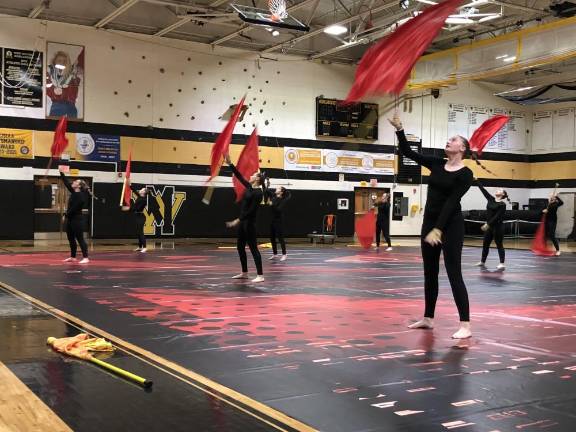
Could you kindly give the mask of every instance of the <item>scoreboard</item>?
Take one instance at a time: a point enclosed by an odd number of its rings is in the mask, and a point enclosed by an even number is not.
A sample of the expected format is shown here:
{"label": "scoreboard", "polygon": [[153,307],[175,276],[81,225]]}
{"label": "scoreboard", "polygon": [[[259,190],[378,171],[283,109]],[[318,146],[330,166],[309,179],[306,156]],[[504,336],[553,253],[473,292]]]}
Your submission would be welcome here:
{"label": "scoreboard", "polygon": [[378,139],[378,104],[368,103],[356,103],[348,105],[341,105],[342,101],[335,99],[329,99],[316,97],[316,136],[321,137],[348,138],[375,141]]}

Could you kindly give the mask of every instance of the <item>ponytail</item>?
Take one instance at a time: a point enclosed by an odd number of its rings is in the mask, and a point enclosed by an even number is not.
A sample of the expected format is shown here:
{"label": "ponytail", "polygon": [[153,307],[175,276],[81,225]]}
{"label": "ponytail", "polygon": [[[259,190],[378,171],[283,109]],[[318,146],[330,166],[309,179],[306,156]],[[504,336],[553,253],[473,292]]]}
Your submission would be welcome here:
{"label": "ponytail", "polygon": [[88,193],[92,198],[103,203],[104,204],[105,203],[105,199],[102,199],[98,197],[93,193],[91,189],[88,185],[84,180],[80,180],[81,184],[81,190]]}
{"label": "ponytail", "polygon": [[471,150],[470,144],[468,140],[464,137],[459,135],[459,136],[466,148],[464,156],[465,158],[469,158],[475,162],[478,166],[488,173],[496,177],[496,176],[497,175],[487,168],[480,162],[479,157],[477,152]]}

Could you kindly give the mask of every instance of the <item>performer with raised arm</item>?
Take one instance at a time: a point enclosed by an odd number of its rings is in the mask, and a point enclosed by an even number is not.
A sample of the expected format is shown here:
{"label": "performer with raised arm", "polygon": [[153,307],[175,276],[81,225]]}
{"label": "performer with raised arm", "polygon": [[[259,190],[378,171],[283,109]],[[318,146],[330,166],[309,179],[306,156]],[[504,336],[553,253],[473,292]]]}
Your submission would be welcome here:
{"label": "performer with raised arm", "polygon": [[503,189],[498,189],[493,197],[478,180],[476,180],[476,184],[479,188],[487,200],[487,217],[486,222],[481,228],[484,233],[482,256],[481,261],[476,265],[484,268],[487,259],[492,241],[495,241],[498,251],[500,262],[496,268],[502,271],[506,269],[505,262],[505,250],[503,244],[504,232],[504,228],[503,224],[506,207],[505,199],[509,201],[508,193]]}
{"label": "performer with raised arm", "polygon": [[83,234],[84,222],[83,210],[87,203],[86,192],[90,193],[89,189],[84,180],[76,179],[71,183],[61,170],[60,174],[65,187],[67,188],[70,194],[65,215],[66,223],[66,231],[70,249],[70,257],[64,260],[66,262],[76,262],[77,248],[79,243],[82,252],[83,258],[79,263],[86,264],[90,262],[88,255],[88,248]]}
{"label": "performer with raised arm", "polygon": [[279,261],[285,261],[287,258],[286,241],[285,243],[283,222],[284,220],[283,211],[286,204],[291,199],[291,193],[283,187],[278,187],[272,190],[270,187],[269,179],[266,179],[266,193],[271,207],[272,215],[270,230],[270,239],[272,246],[273,254],[268,260],[272,260],[276,259],[278,254],[277,245],[277,240],[279,241],[281,248],[282,255]]}
{"label": "performer with raised arm", "polygon": [[374,201],[374,207],[377,208],[376,229],[376,246],[378,251],[380,246],[381,234],[383,234],[384,238],[387,243],[387,247],[386,251],[392,251],[392,247],[390,237],[390,194],[385,192],[380,197],[376,197]]}
{"label": "performer with raised arm", "polygon": [[129,211],[134,213],[136,221],[137,234],[138,240],[138,248],[134,251],[142,253],[147,253],[147,245],[146,238],[144,234],[144,228],[146,220],[144,213],[147,203],[148,189],[145,187],[141,188],[137,188],[131,185],[130,187],[132,191],[138,194],[138,198],[132,202],[130,206],[123,206],[122,211]]}
{"label": "performer with raised arm", "polygon": [[557,217],[557,212],[559,207],[561,207],[564,203],[559,197],[556,190],[549,198],[549,202],[547,208],[543,210],[543,213],[546,213],[546,221],[545,230],[546,238],[550,240],[553,244],[556,251],[555,253],[556,257],[561,255],[560,249],[558,241],[556,237]]}
{"label": "performer with raised arm", "polygon": [[256,229],[256,218],[263,196],[262,188],[264,184],[264,178],[262,174],[258,172],[252,174],[248,182],[231,162],[229,155],[225,155],[225,159],[236,177],[246,189],[240,202],[241,210],[238,218],[226,224],[229,228],[238,227],[237,242],[237,248],[240,259],[242,272],[232,278],[237,279],[248,279],[247,257],[245,249],[246,245],[248,245],[254,260],[257,271],[257,277],[251,281],[255,283],[263,282],[264,280],[261,255],[258,249]]}
{"label": "performer with raised arm", "polygon": [[400,120],[396,114],[390,123],[395,127],[401,153],[431,171],[421,234],[422,238],[421,245],[425,279],[425,310],[423,318],[408,327],[433,329],[434,312],[438,295],[438,282],[440,253],[443,252],[445,265],[460,319],[460,327],[451,337],[458,339],[469,338],[471,335],[468,293],[462,276],[461,261],[464,233],[464,222],[459,201],[472,185],[474,177],[472,171],[464,165],[463,160],[470,151],[470,145],[464,137],[458,136],[451,137],[446,144],[445,151],[447,159],[415,152],[410,148]]}

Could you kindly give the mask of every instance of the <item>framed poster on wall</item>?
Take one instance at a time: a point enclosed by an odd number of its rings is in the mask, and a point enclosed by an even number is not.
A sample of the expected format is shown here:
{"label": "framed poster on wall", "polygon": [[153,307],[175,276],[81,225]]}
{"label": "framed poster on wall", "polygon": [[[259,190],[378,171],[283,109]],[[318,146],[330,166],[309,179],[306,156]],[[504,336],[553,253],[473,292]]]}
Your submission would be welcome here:
{"label": "framed poster on wall", "polygon": [[83,120],[84,116],[85,49],[84,46],[64,44],[53,42],[47,42],[46,57],[47,57],[46,80],[46,118],[58,118],[67,114],[69,120]]}
{"label": "framed poster on wall", "polygon": [[0,92],[1,94],[0,103],[9,106],[15,106],[35,108],[41,108],[43,101],[43,52],[7,48],[0,48],[1,56],[1,70],[3,79],[0,85]]}

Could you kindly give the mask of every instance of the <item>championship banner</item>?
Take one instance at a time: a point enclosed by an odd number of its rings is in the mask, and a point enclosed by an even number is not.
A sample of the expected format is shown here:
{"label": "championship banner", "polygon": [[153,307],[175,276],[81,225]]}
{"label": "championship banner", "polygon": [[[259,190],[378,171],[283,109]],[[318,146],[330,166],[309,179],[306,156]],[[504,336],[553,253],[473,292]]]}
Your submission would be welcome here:
{"label": "championship banner", "polygon": [[90,134],[76,133],[76,151],[78,160],[101,162],[114,162],[119,163],[120,159],[120,137],[118,136]]}
{"label": "championship banner", "polygon": [[394,154],[387,154],[340,150],[289,148],[285,148],[284,167],[285,170],[312,171],[367,174],[382,175],[394,175]]}
{"label": "championship banner", "polygon": [[284,170],[309,171],[322,171],[322,150],[318,149],[290,148],[286,147],[284,149]]}
{"label": "championship banner", "polygon": [[7,158],[30,159],[34,158],[33,149],[33,132],[29,130],[5,129],[0,128],[0,158]]}

